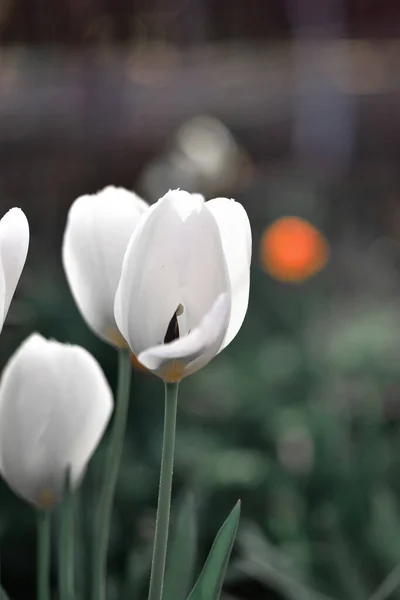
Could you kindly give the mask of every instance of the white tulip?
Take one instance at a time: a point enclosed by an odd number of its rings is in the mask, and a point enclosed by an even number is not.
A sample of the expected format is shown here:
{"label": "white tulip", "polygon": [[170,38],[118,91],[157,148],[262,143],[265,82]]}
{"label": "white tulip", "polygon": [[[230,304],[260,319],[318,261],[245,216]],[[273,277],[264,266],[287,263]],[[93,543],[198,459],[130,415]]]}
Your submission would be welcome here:
{"label": "white tulip", "polygon": [[202,196],[175,190],[168,193],[147,211],[131,238],[125,256],[115,302],[115,318],[120,331],[139,361],[166,381],[177,381],[203,367],[235,337],[243,322],[248,307],[251,251],[251,231],[248,217],[241,204],[222,197],[205,203]]}
{"label": "white tulip", "polygon": [[26,260],[29,244],[29,227],[27,219],[23,211],[18,208],[12,208],[3,217],[0,221],[0,331],[2,330],[14,293],[22,272]]}
{"label": "white tulip", "polygon": [[62,252],[63,265],[73,297],[85,321],[96,334],[107,342],[119,347],[126,344],[117,329],[114,317],[114,299],[120,277],[123,259],[129,240],[142,215],[149,206],[135,194],[124,189],[108,186],[97,194],[80,196],[71,206],[65,231]]}
{"label": "white tulip", "polygon": [[111,415],[113,403],[111,390],[97,361],[83,348],[47,340],[37,334],[32,334],[19,348],[5,367],[0,385],[0,470],[3,477],[14,492],[39,508],[50,508],[61,499],[67,470],[70,469],[71,487],[76,487],[83,475],[88,462],[101,438]]}

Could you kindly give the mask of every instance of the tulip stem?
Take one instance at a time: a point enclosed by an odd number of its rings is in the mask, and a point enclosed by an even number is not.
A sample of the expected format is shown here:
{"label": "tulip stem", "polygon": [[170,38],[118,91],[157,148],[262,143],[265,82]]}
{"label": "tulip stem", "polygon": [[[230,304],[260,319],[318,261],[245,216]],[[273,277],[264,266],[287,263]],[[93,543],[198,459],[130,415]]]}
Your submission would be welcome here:
{"label": "tulip stem", "polygon": [[50,589],[49,585],[50,573],[51,530],[51,515],[49,510],[38,510],[37,513],[37,596],[38,600],[50,600]]}
{"label": "tulip stem", "polygon": [[99,500],[98,510],[96,516],[96,525],[94,535],[94,540],[92,570],[92,600],[105,600],[106,590],[106,578],[107,552],[110,530],[112,506],[124,441],[129,403],[131,375],[131,361],[129,349],[120,349],[118,363],[118,387],[115,412],[106,460],[104,481]]}
{"label": "tulip stem", "polygon": [[158,501],[155,535],[149,593],[149,600],[161,600],[162,596],[167,549],[170,512],[172,483],[174,456],[176,425],[178,387],[179,383],[165,383],[165,408],[164,425],[163,444]]}
{"label": "tulip stem", "polygon": [[74,514],[73,497],[70,482],[70,470],[68,469],[65,482],[64,497],[60,509],[60,525],[59,548],[59,596],[60,600],[74,600]]}

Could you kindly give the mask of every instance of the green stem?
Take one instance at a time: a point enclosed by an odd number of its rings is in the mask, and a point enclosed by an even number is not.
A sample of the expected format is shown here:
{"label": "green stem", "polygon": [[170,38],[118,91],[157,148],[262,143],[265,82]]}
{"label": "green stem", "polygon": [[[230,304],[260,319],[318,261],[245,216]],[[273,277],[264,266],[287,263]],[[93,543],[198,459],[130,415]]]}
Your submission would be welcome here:
{"label": "green stem", "polygon": [[38,600],[50,600],[50,562],[51,540],[51,515],[49,510],[39,510],[37,513],[37,596]]}
{"label": "green stem", "polygon": [[70,483],[70,473],[68,469],[65,486],[64,497],[60,509],[60,526],[59,549],[59,574],[60,600],[74,600],[74,515],[73,496]]}
{"label": "green stem", "polygon": [[155,535],[149,593],[149,600],[161,600],[163,587],[168,537],[173,469],[176,425],[178,387],[179,383],[165,383],[165,410],[163,444],[157,514]]}
{"label": "green stem", "polygon": [[101,492],[96,519],[96,526],[94,534],[94,541],[92,571],[92,600],[104,600],[106,591],[106,576],[107,550],[110,530],[112,505],[119,469],[125,434],[128,410],[131,375],[131,365],[130,352],[124,348],[119,351],[118,387],[115,413],[106,461],[104,482]]}

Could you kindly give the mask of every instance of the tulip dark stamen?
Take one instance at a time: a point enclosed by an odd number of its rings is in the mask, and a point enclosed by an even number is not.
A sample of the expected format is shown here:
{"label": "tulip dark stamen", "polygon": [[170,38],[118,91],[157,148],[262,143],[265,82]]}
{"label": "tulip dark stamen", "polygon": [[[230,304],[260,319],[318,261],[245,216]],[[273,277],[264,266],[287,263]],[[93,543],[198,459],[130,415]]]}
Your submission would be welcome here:
{"label": "tulip dark stamen", "polygon": [[179,326],[177,316],[177,314],[182,314],[179,311],[181,304],[177,309],[174,313],[168,326],[164,340],[164,344],[169,343],[177,339],[179,339],[180,335],[179,334]]}

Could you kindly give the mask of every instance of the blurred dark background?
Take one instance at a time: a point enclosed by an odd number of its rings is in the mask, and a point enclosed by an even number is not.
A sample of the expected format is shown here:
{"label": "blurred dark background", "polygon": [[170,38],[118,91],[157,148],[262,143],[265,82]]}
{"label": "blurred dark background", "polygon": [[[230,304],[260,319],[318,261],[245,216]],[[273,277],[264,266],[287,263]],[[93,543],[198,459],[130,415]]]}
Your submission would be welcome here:
{"label": "blurred dark background", "polygon": [[[60,245],[68,208],[76,197],[112,184],[131,188],[151,203],[173,186],[204,194],[208,198],[220,195],[237,198],[247,209],[253,228],[252,290],[247,318],[235,341],[205,369],[181,385],[174,490],[175,503],[188,488],[195,492],[200,528],[199,567],[215,534],[239,496],[244,512],[222,600],[293,600],[367,600],[392,570],[393,597],[400,598],[398,563],[400,559],[400,217],[400,4],[393,0],[21,0],[0,0],[0,211],[22,206],[31,224],[32,238],[28,261],[0,340],[1,365],[31,331],[83,345],[95,354],[115,386],[116,358],[114,351],[97,340],[85,326],[68,291],[60,262]],[[135,366],[129,428],[116,498],[109,564],[109,600],[139,600],[145,597],[154,525],[163,417],[163,384]],[[35,535],[33,511],[0,485],[1,581],[13,600],[34,599]],[[104,443],[94,458],[78,498],[77,570],[82,600],[86,600],[87,543],[104,457]]]}

